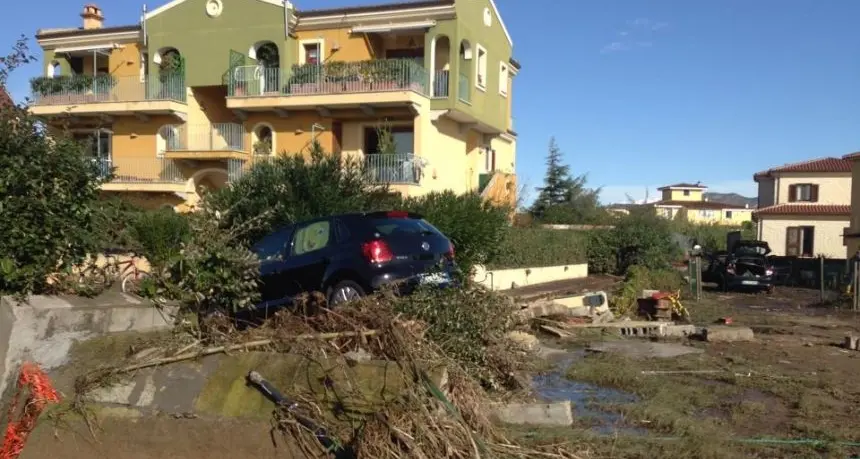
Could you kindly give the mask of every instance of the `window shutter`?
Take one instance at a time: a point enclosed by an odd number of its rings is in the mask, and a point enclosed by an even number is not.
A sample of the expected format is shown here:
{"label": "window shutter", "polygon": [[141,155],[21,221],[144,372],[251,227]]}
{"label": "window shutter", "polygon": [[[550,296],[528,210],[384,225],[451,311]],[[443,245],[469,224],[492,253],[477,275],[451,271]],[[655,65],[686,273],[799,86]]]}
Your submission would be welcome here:
{"label": "window shutter", "polygon": [[788,190],[788,202],[795,202],[797,199],[797,185],[789,185]]}
{"label": "window shutter", "polygon": [[810,193],[811,197],[810,201],[813,202],[818,202],[819,192],[819,185],[815,184],[817,185],[811,185],[811,189]]}
{"label": "window shutter", "polygon": [[788,227],[786,230],[786,256],[791,256],[796,257],[800,255],[800,227]]}

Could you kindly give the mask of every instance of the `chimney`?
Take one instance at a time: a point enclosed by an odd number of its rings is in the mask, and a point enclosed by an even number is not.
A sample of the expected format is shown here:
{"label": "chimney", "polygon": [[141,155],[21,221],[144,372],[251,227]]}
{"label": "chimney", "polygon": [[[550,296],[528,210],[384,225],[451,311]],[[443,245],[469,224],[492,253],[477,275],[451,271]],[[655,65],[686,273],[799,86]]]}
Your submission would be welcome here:
{"label": "chimney", "polygon": [[98,29],[102,28],[104,21],[104,17],[100,8],[94,4],[86,4],[81,15],[83,19],[83,29],[87,30],[94,29]]}

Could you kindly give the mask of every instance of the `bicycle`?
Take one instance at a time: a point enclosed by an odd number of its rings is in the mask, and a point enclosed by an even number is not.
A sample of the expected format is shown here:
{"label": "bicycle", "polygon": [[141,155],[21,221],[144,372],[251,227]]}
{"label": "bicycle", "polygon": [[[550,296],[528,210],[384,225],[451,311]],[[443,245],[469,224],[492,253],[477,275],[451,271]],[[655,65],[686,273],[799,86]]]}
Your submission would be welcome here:
{"label": "bicycle", "polygon": [[149,272],[139,268],[138,263],[142,257],[132,253],[128,259],[120,261],[114,256],[109,256],[107,267],[109,267],[110,273],[115,278],[120,280],[121,284],[121,291],[124,293],[131,293],[136,294],[142,281],[150,276]]}

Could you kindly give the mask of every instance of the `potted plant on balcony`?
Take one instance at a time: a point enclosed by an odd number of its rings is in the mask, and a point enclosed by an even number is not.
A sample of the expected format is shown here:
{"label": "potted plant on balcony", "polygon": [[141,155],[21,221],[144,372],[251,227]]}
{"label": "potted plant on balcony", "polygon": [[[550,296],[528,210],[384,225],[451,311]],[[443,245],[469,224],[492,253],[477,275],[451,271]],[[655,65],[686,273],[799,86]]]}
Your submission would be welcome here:
{"label": "potted plant on balcony", "polygon": [[335,94],[345,92],[345,83],[348,73],[348,63],[337,61],[325,64],[323,68],[324,72],[324,82],[322,85],[321,91],[325,93]]}
{"label": "potted plant on balcony", "polygon": [[321,66],[314,64],[306,64],[302,65],[294,65],[292,68],[292,75],[290,79],[290,94],[317,94],[320,90],[320,82]]}
{"label": "potted plant on balcony", "polygon": [[397,78],[397,66],[399,62],[398,60],[388,59],[372,61],[371,66],[371,76],[373,84],[372,90],[376,91],[388,91],[398,89],[396,78]]}
{"label": "potted plant on balcony", "polygon": [[254,143],[253,148],[253,154],[261,156],[270,156],[272,149],[271,139],[263,139]]}

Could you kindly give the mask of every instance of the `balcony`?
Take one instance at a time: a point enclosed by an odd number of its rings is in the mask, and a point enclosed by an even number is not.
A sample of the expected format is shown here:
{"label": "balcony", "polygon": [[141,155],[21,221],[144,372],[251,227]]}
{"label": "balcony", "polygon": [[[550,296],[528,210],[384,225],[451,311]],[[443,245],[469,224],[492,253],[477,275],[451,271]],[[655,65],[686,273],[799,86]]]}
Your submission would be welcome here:
{"label": "balcony", "polygon": [[371,180],[380,184],[390,184],[419,185],[422,174],[421,159],[411,154],[369,154],[365,156],[365,170]]}
{"label": "balcony", "polygon": [[117,115],[136,115],[140,117],[148,115],[174,115],[183,119],[186,111],[184,78],[180,75],[169,75],[141,80],[140,76],[116,77],[109,75],[72,75],[64,76],[35,78],[31,82],[33,104],[30,108],[33,114],[39,116],[56,116],[61,115],[84,116]]}
{"label": "balcony", "polygon": [[234,68],[229,77],[227,107],[236,110],[259,111],[275,109],[317,109],[322,113],[332,108],[344,109],[359,108],[368,111],[375,107],[409,106],[429,96],[429,72],[412,59],[386,59],[356,62],[333,62],[321,65],[299,65],[286,72],[277,68],[267,68],[256,66],[246,66]]}
{"label": "balcony", "polygon": [[246,159],[248,154],[245,144],[245,133],[242,125],[234,123],[214,123],[199,125],[175,125],[164,127],[159,133],[159,142],[163,142],[163,157],[170,159],[195,160],[213,160]]}
{"label": "balcony", "polygon": [[109,183],[102,184],[102,189],[106,191],[185,192],[187,179],[174,160],[142,155],[138,157],[118,158],[102,158],[97,160],[102,173],[105,177],[113,172],[113,176]]}

